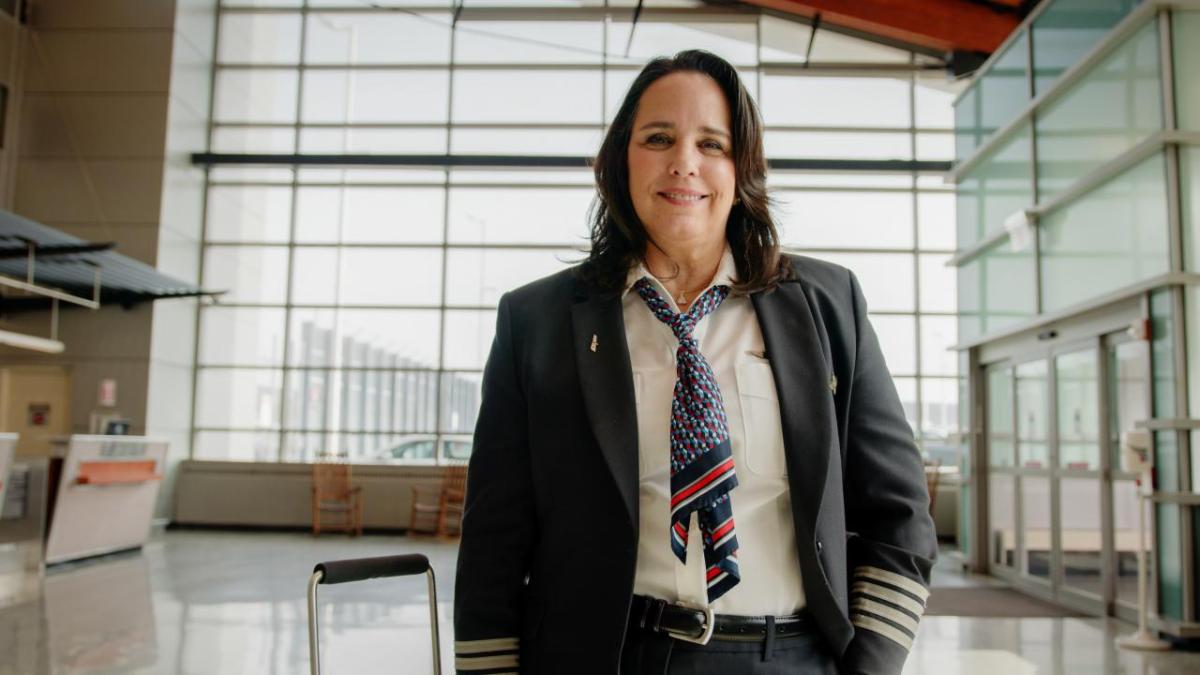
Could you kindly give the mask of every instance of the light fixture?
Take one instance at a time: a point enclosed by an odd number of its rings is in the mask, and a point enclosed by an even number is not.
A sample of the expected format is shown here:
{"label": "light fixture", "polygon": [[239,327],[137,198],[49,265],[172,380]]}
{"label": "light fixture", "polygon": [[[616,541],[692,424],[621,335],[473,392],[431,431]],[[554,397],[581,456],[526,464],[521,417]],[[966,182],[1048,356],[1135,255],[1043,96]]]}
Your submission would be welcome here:
{"label": "light fixture", "polygon": [[4,330],[0,330],[0,344],[14,347],[52,354],[61,354],[65,348],[65,344],[60,340],[44,338],[36,336]]}

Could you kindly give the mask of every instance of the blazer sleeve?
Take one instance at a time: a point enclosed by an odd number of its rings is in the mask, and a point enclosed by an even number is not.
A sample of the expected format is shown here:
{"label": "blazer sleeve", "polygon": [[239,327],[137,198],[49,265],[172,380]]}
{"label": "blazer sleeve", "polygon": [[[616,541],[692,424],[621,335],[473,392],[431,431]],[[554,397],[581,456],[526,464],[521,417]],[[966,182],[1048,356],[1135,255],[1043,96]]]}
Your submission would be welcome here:
{"label": "blazer sleeve", "polygon": [[843,657],[844,673],[878,675],[900,673],[917,633],[928,595],[930,572],[938,552],[922,460],[880,348],[879,341],[867,317],[866,303],[856,277],[850,272],[856,334],[855,363],[849,392],[844,494],[847,515],[850,617],[856,632]]}
{"label": "blazer sleeve", "polygon": [[456,672],[463,675],[517,671],[525,585],[536,529],[527,428],[527,405],[516,365],[510,301],[506,293],[499,303],[496,332],[482,378],[482,395],[469,465],[455,588],[454,613]]}

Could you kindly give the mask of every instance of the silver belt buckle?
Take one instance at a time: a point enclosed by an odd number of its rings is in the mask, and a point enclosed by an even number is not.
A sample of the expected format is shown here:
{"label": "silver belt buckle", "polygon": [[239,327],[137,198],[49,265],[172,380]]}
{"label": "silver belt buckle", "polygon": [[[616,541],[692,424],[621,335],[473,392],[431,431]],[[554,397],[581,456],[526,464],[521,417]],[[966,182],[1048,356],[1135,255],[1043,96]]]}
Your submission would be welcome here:
{"label": "silver belt buckle", "polygon": [[693,609],[704,612],[705,618],[705,624],[701,635],[696,637],[663,628],[664,632],[674,639],[700,645],[707,645],[711,640],[715,627],[715,619],[713,610],[711,606],[702,608],[698,607],[693,607],[679,603],[675,603],[679,606],[689,609]]}

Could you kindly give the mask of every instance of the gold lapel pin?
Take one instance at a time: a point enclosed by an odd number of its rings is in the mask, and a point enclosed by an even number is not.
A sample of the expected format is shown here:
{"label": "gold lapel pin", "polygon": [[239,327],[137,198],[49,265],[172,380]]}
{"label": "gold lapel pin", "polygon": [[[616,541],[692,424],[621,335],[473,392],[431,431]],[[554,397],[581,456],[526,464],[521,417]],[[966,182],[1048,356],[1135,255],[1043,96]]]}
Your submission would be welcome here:
{"label": "gold lapel pin", "polygon": [[836,395],[837,390],[837,386],[838,382],[835,374],[830,376],[829,385],[830,390]]}
{"label": "gold lapel pin", "polygon": [[594,353],[597,352],[598,342],[597,335],[593,334],[590,345],[590,351]]}

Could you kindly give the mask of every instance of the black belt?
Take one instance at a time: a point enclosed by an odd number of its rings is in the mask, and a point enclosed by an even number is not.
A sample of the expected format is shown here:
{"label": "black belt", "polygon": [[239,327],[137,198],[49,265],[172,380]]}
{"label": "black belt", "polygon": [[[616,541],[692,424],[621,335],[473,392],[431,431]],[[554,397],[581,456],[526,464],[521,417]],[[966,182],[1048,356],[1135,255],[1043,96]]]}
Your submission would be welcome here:
{"label": "black belt", "polygon": [[665,600],[634,594],[629,618],[640,629],[665,633],[674,638],[692,643],[706,644],[712,639],[728,641],[758,641],[770,638],[794,637],[811,632],[813,627],[811,617],[806,613],[784,616],[749,616],[714,614],[711,609],[701,609],[669,603]]}

